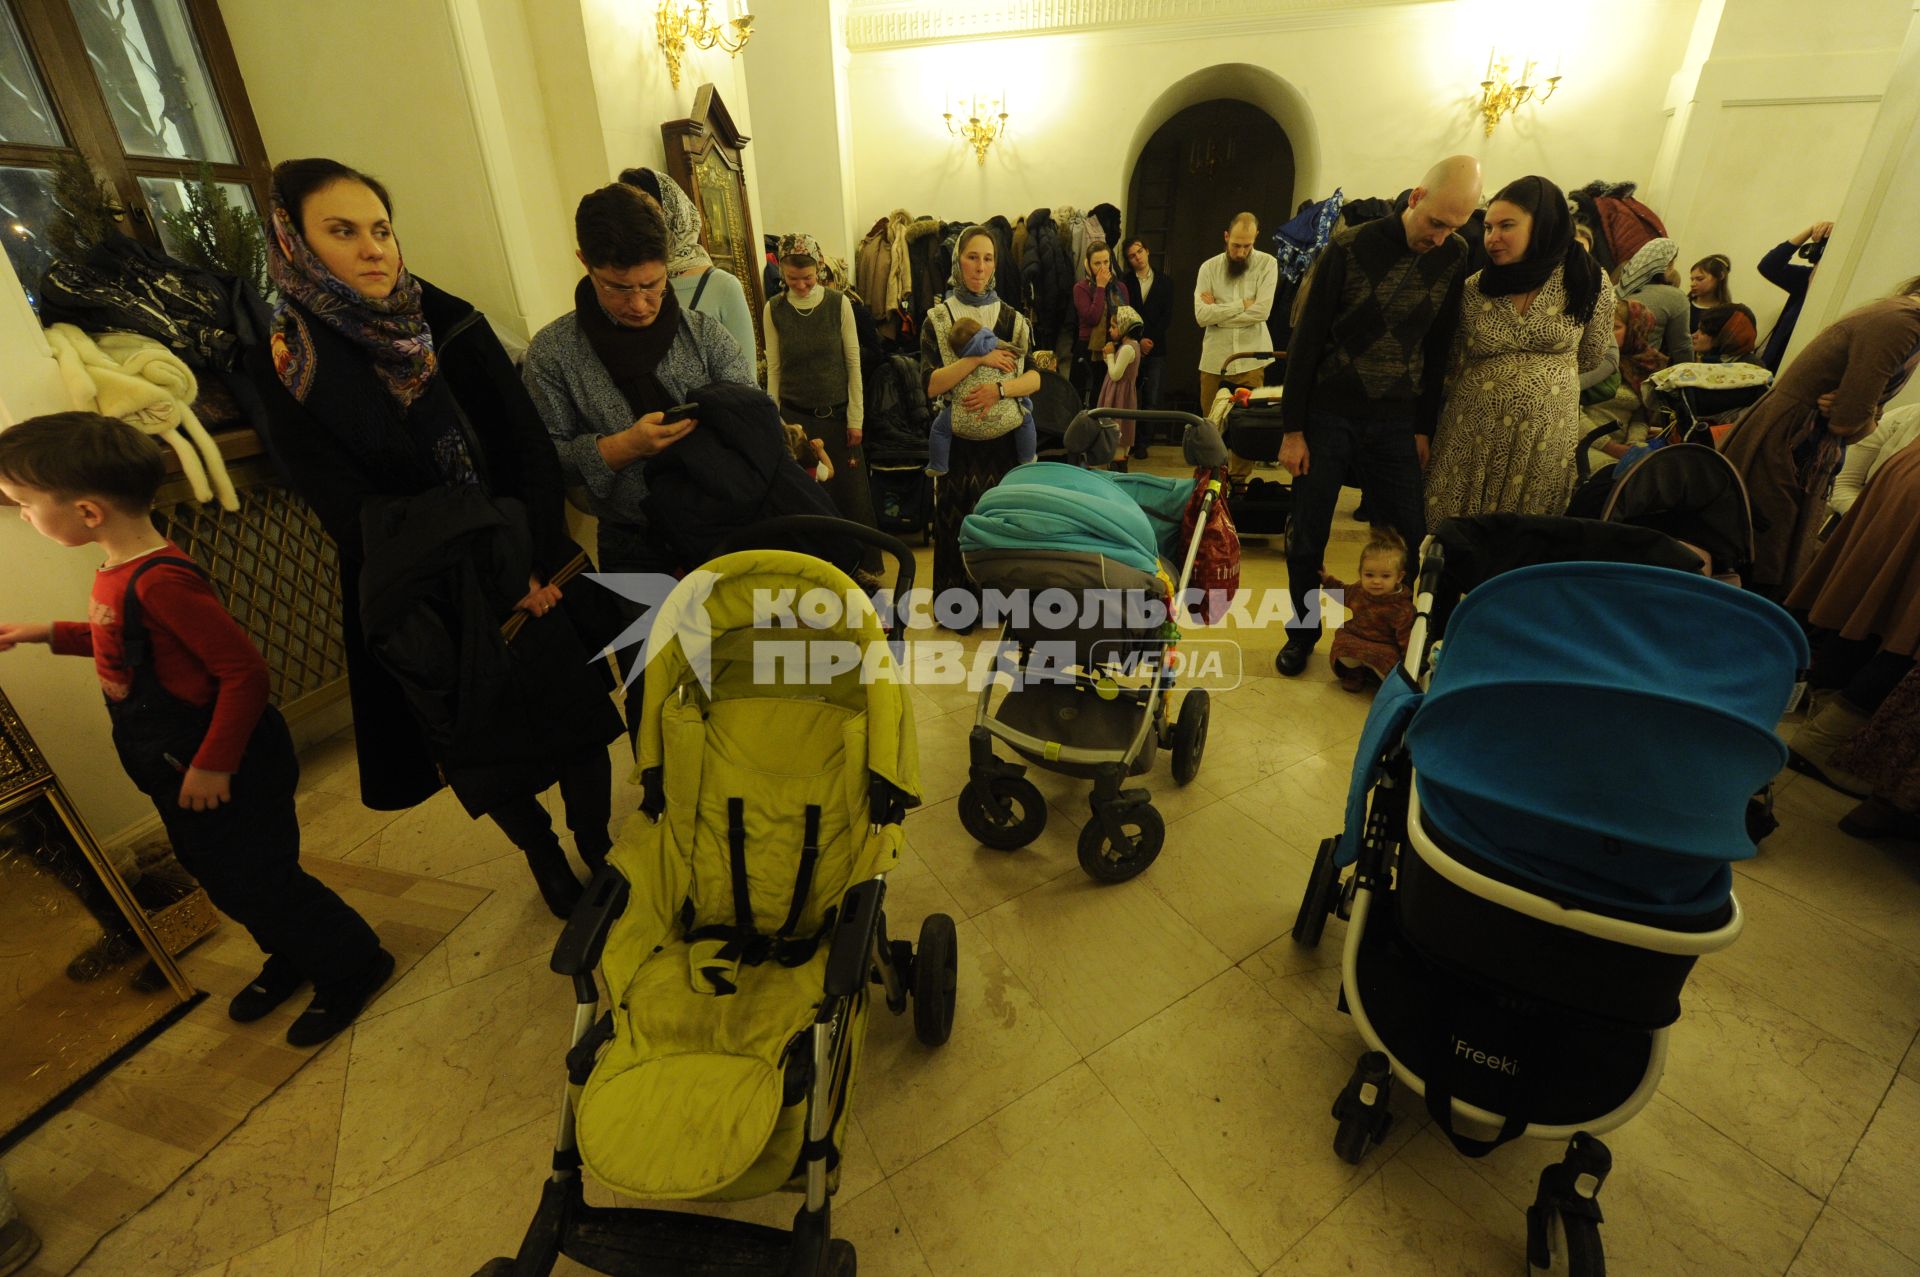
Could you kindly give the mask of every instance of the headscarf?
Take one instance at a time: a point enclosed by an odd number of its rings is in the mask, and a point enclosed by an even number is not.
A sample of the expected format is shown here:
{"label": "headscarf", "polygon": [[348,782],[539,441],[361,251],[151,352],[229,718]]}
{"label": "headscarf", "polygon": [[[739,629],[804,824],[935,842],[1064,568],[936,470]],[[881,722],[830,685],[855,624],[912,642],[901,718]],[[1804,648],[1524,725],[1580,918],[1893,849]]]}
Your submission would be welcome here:
{"label": "headscarf", "polygon": [[1130,305],[1121,305],[1114,312],[1109,322],[1110,333],[1123,340],[1125,335],[1138,329],[1144,324],[1140,314]]}
{"label": "headscarf", "polygon": [[1648,241],[1621,266],[1618,291],[1623,295],[1630,296],[1640,291],[1650,283],[1658,282],[1677,258],[1678,246],[1676,241],[1666,238],[1656,238]]}
{"label": "headscarf", "polygon": [[1698,328],[1712,340],[1708,353],[1713,361],[1728,363],[1739,362],[1751,354],[1758,338],[1753,312],[1744,304],[1735,304],[1710,308],[1702,313]]}
{"label": "headscarf", "polygon": [[[367,298],[334,275],[312,250],[275,189],[271,196],[270,215],[274,233],[268,237],[268,273],[280,295],[273,314],[269,343],[277,377],[300,403],[307,403],[318,372],[317,355],[303,312],[332,329],[365,355],[379,381],[399,407],[403,425],[430,458],[440,481],[456,487],[480,482],[457,402],[438,372],[432,332],[423,315],[421,284],[400,263],[392,293],[381,299]],[[349,432],[370,429],[367,421],[340,423]]]}
{"label": "headscarf", "polygon": [[800,257],[807,258],[819,267],[824,267],[826,263],[825,256],[817,239],[801,232],[780,237],[777,243],[776,254],[783,262],[787,259]]}
{"label": "headscarf", "polygon": [[1650,375],[1668,366],[1668,358],[1660,342],[1658,332],[1660,321],[1643,303],[1628,300],[1621,302],[1627,309],[1624,340],[1620,348],[1620,373],[1624,384],[1637,394]]}
{"label": "headscarf", "polygon": [[985,292],[976,294],[967,290],[963,278],[961,261],[965,247],[976,235],[985,237],[998,248],[998,242],[986,227],[976,224],[965,227],[954,240],[953,265],[949,277],[950,296],[966,305],[976,307],[987,307],[999,301],[991,278]]}
{"label": "headscarf", "polygon": [[1530,293],[1544,285],[1556,269],[1564,268],[1564,283],[1568,299],[1566,313],[1582,325],[1590,321],[1600,293],[1601,272],[1587,250],[1572,236],[1573,223],[1566,197],[1552,181],[1536,175],[1520,178],[1502,188],[1491,202],[1507,201],[1531,214],[1533,221],[1527,252],[1517,261],[1485,267],[1479,275],[1479,290],[1488,298]]}
{"label": "headscarf", "polygon": [[295,224],[276,189],[271,196],[270,216],[273,232],[268,237],[268,275],[281,295],[274,312],[271,340],[277,374],[296,399],[304,403],[315,373],[315,356],[304,324],[291,309],[292,301],[364,352],[385,387],[404,411],[425,393],[437,367],[432,334],[422,314],[422,288],[401,262],[392,293],[381,299],[368,298],[337,277],[322,263]]}
{"label": "headscarf", "polygon": [[660,203],[669,238],[669,246],[666,267],[669,275],[677,276],[713,266],[712,258],[700,242],[703,222],[698,208],[677,182],[650,169],[628,170],[638,179],[634,184],[654,197]]}

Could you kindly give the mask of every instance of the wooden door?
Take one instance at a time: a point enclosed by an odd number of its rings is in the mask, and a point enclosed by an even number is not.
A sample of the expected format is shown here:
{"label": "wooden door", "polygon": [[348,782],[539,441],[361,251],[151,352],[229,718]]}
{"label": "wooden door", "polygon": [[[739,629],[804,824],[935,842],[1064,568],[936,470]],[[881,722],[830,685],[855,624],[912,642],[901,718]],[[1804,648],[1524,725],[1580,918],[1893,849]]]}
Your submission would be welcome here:
{"label": "wooden door", "polygon": [[1294,167],[1290,143],[1278,123],[1257,107],[1239,100],[1219,99],[1188,107],[1161,126],[1148,141],[1135,164],[1128,195],[1129,235],[1142,237],[1152,254],[1156,272],[1165,271],[1180,285],[1167,340],[1167,368],[1162,398],[1168,407],[1192,410],[1198,403],[1198,366],[1202,334],[1192,314],[1191,293],[1200,264],[1224,250],[1224,233],[1235,213],[1252,210],[1262,223],[1256,247],[1270,253],[1272,232],[1292,215]]}

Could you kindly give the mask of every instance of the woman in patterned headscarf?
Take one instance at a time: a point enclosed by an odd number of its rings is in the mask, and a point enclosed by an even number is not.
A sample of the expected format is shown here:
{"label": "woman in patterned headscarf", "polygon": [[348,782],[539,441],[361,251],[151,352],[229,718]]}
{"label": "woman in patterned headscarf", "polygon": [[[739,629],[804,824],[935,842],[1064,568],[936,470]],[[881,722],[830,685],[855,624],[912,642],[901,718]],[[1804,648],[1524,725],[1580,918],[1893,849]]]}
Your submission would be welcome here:
{"label": "woman in patterned headscarf", "polygon": [[[862,448],[863,402],[860,346],[852,306],[843,293],[822,284],[820,275],[825,256],[815,237],[804,234],[782,236],[776,248],[784,290],[766,303],[763,320],[767,344],[767,391],[781,407],[782,416],[823,444],[834,473],[826,488],[841,516],[873,527],[876,521]],[[881,566],[878,551],[870,549],[863,569],[874,572]]]}
{"label": "woman in patterned headscarf", "polygon": [[[517,373],[480,311],[409,273],[393,226],[390,200],[381,184],[334,160],[286,161],[274,170],[268,241],[269,273],[280,294],[265,358],[256,358],[249,370],[267,406],[262,432],[271,454],[337,546],[340,574],[340,603],[362,799],[373,810],[404,810],[432,796],[459,764],[436,756],[397,679],[369,652],[361,623],[359,579],[365,561],[362,512],[381,500],[414,497],[438,487],[475,487],[524,507],[533,571],[516,609],[530,615],[520,649],[593,651],[619,628],[619,616],[595,589],[547,583],[582,552],[566,532],[562,481],[555,449]],[[538,757],[516,758],[489,776],[498,797],[485,812],[523,852],[544,900],[557,916],[566,917],[582,892],[538,796],[558,782],[579,853],[590,866],[603,862],[610,847],[610,742],[620,734],[619,716],[589,664],[569,658],[540,664],[537,696],[552,707]]]}
{"label": "woman in patterned headscarf", "polygon": [[755,361],[757,346],[750,308],[742,283],[726,269],[717,268],[702,242],[703,221],[699,209],[675,181],[648,168],[638,167],[622,171],[620,181],[649,195],[659,209],[669,234],[667,269],[677,299],[683,308],[710,314],[725,326],[751,365]]}

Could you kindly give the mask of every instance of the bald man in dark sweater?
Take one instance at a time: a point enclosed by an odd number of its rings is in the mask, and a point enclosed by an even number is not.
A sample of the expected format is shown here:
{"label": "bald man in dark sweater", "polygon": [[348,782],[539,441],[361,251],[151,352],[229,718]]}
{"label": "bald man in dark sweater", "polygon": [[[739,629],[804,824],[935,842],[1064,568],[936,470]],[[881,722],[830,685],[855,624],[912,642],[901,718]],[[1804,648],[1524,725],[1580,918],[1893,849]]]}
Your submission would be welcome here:
{"label": "bald man in dark sweater", "polygon": [[1290,344],[1282,406],[1285,435],[1279,461],[1294,476],[1288,563],[1294,618],[1275,665],[1283,676],[1303,671],[1322,630],[1313,597],[1319,587],[1334,509],[1341,486],[1357,475],[1365,475],[1365,499],[1377,522],[1393,525],[1415,556],[1425,532],[1422,478],[1439,409],[1448,352],[1458,322],[1468,251],[1458,232],[1479,205],[1481,170],[1474,158],[1456,155],[1434,166],[1396,214],[1338,232],[1312,268],[1303,309]]}

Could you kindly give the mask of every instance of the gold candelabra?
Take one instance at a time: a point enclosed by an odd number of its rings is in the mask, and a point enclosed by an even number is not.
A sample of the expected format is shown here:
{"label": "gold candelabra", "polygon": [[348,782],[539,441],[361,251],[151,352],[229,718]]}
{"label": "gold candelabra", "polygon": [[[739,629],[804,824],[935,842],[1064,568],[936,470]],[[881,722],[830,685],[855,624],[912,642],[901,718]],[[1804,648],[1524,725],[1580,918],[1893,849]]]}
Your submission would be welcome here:
{"label": "gold candelabra", "polygon": [[679,87],[685,47],[689,44],[701,50],[721,49],[731,56],[739,53],[751,39],[753,18],[750,13],[717,22],[711,16],[711,0],[660,0],[656,13],[656,30],[674,88]]}
{"label": "gold candelabra", "polygon": [[[984,166],[987,152],[995,141],[1006,135],[1009,119],[1003,96],[970,95],[951,98],[943,115],[948,132],[961,138],[973,149],[979,165]],[[956,125],[956,117],[965,121]]]}
{"label": "gold candelabra", "polygon": [[1490,137],[1501,120],[1529,101],[1542,105],[1553,95],[1562,77],[1557,62],[1553,74],[1545,78],[1545,89],[1537,95],[1534,80],[1537,64],[1534,59],[1527,59],[1517,80],[1511,78],[1511,63],[1490,49],[1488,66],[1480,87],[1484,90],[1478,108],[1484,120],[1485,134]]}

